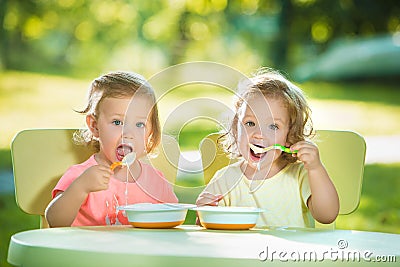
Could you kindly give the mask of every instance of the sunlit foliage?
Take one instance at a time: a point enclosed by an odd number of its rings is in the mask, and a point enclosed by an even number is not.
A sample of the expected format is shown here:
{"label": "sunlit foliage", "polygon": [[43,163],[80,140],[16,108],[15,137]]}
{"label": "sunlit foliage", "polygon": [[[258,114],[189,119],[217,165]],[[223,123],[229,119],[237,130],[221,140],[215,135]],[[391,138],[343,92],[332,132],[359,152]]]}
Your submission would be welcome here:
{"label": "sunlit foliage", "polygon": [[379,1],[346,0],[334,1],[306,0],[169,0],[133,1],[121,0],[109,1],[59,0],[55,1],[37,0],[14,1],[10,0],[0,0],[0,22],[2,26],[0,30],[0,68],[66,73],[82,76],[93,75],[105,70],[118,67],[131,69],[144,73],[152,74],[168,66],[191,60],[214,60],[244,70],[253,69],[261,65],[267,65],[290,71],[290,68],[308,57],[310,52],[317,54],[323,51],[336,38],[400,32],[400,5],[397,0]]}

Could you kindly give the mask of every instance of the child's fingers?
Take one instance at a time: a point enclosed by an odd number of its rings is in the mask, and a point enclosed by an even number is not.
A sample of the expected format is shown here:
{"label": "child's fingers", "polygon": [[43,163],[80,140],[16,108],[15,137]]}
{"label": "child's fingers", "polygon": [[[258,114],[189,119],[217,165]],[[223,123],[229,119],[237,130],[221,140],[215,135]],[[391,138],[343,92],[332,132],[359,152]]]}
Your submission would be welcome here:
{"label": "child's fingers", "polygon": [[297,150],[303,149],[304,148],[308,148],[306,147],[311,148],[312,148],[317,146],[312,142],[308,141],[301,141],[299,142],[298,142],[290,146],[290,148],[292,151]]}
{"label": "child's fingers", "polygon": [[114,172],[115,171],[108,166],[104,165],[97,165],[99,166],[99,170],[103,171],[109,174],[110,175],[112,175]]}
{"label": "child's fingers", "polygon": [[97,174],[97,182],[98,186],[96,191],[99,191],[108,189],[112,173],[108,167],[104,166],[100,166],[99,168],[99,172]]}
{"label": "child's fingers", "polygon": [[219,194],[215,194],[215,195],[209,192],[203,192],[199,197],[197,201],[196,202],[197,205],[206,205],[217,206],[219,201],[223,198],[223,195]]}
{"label": "child's fingers", "polygon": [[209,205],[215,206],[218,206],[219,201],[223,198],[223,195],[219,194],[215,195],[214,201]]}
{"label": "child's fingers", "polygon": [[201,193],[200,197],[204,198],[205,199],[215,199],[223,195],[218,194],[214,194],[206,191],[202,193]]}
{"label": "child's fingers", "polygon": [[314,155],[318,157],[318,149],[316,145],[314,143],[306,141],[302,141],[295,144],[290,147],[291,150],[297,150],[297,153],[292,154],[293,157],[296,157],[300,159],[301,161],[302,156],[305,155],[309,154]]}

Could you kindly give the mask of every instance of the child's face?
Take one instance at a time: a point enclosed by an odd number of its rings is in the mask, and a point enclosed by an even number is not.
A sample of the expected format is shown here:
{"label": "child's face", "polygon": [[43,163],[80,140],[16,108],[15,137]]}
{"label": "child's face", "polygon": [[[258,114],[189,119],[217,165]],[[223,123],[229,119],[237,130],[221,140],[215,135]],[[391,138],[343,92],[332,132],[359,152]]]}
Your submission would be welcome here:
{"label": "child's face", "polygon": [[272,98],[268,98],[258,95],[250,98],[247,102],[243,104],[238,113],[238,144],[239,150],[244,159],[249,163],[249,167],[257,168],[257,164],[261,161],[260,168],[270,168],[277,158],[280,156],[281,152],[277,150],[272,150],[263,154],[256,154],[249,148],[249,143],[262,147],[267,147],[279,143],[277,144],[287,145],[286,141],[289,130],[289,117],[287,109],[281,99]]}
{"label": "child's face", "polygon": [[99,139],[100,145],[100,155],[110,162],[121,161],[125,154],[134,151],[136,154],[136,158],[144,157],[146,144],[151,130],[150,120],[147,119],[152,106],[146,96],[136,96],[133,98],[105,98],[100,104],[98,117],[95,123],[97,130],[92,134]]}

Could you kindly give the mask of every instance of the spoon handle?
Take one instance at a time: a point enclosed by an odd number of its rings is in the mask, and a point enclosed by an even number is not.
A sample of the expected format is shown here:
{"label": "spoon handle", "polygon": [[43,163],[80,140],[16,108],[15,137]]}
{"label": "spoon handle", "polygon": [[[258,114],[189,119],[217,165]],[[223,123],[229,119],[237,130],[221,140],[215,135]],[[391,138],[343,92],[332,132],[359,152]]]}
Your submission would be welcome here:
{"label": "spoon handle", "polygon": [[123,165],[123,163],[121,162],[115,162],[111,164],[110,169],[113,170],[117,167]]}
{"label": "spoon handle", "polygon": [[298,150],[295,150],[291,151],[290,148],[284,146],[279,144],[275,144],[274,147],[281,150],[283,152],[291,154],[294,154],[298,152]]}

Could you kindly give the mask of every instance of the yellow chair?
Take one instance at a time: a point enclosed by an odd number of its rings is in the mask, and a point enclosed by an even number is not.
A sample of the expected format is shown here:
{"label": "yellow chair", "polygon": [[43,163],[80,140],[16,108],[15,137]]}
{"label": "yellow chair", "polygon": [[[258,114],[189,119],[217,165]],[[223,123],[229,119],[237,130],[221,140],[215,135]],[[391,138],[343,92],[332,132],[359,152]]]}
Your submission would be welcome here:
{"label": "yellow chair", "polygon": [[[325,166],[337,190],[339,196],[340,206],[339,215],[349,214],[355,211],[359,204],[361,192],[365,159],[366,147],[365,141],[363,137],[356,133],[351,131],[317,130],[313,140],[319,148],[321,160]],[[200,144],[200,150],[202,157],[205,184],[207,184],[214,175],[216,170],[234,162],[234,160],[229,159],[221,147],[217,142],[219,135],[218,133],[214,133],[205,137]],[[316,227],[323,228],[334,228],[334,223],[330,225],[323,225],[316,222]]]}
{"label": "yellow chair", "polygon": [[[44,211],[51,199],[51,192],[54,187],[60,178],[69,166],[85,161],[93,152],[85,146],[76,145],[72,140],[72,135],[78,129],[32,129],[19,132],[14,138],[11,145],[11,150],[14,176],[16,201],[19,207],[26,213],[36,215],[40,215],[41,219],[40,228],[49,227],[44,215]],[[165,176],[171,183],[175,182],[179,157],[179,147],[175,139],[167,135],[163,135],[162,140],[162,146],[159,147],[159,153],[157,157],[150,159],[152,165],[163,172]]]}

